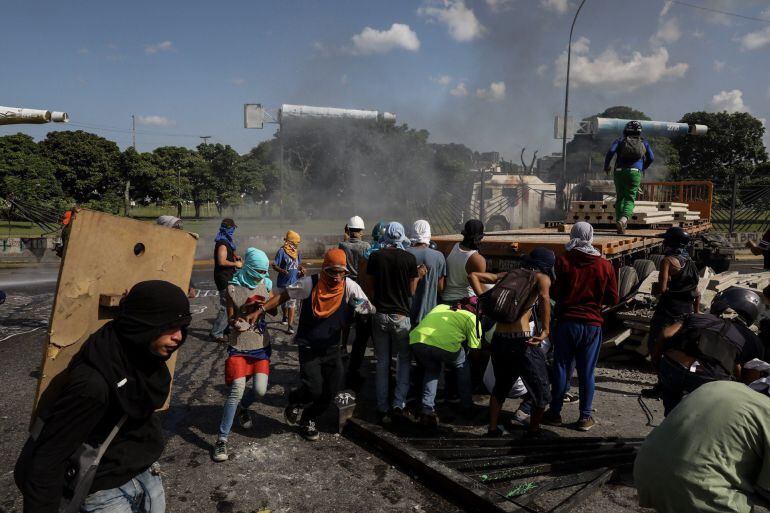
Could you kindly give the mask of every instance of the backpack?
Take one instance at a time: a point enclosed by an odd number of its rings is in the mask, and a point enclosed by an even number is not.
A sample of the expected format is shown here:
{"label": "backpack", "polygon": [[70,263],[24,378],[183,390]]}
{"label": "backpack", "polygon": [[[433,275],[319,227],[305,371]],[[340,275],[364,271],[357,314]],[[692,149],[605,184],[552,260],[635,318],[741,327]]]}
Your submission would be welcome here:
{"label": "backpack", "polygon": [[632,164],[643,158],[646,154],[646,148],[642,139],[640,136],[625,136],[620,142],[617,149],[617,159],[618,167],[621,167],[621,164]]}
{"label": "backpack", "polygon": [[529,306],[528,302],[535,284],[536,271],[522,268],[510,271],[491,289],[479,296],[478,301],[480,314],[496,322],[509,323],[515,322],[525,314]]}
{"label": "backpack", "polygon": [[684,344],[684,352],[699,359],[704,362],[713,364],[722,368],[728,377],[731,375],[738,355],[739,348],[728,340],[727,334],[732,324],[726,320],[722,320],[722,326],[718,330],[714,329],[702,328],[695,330],[690,330],[690,335]]}

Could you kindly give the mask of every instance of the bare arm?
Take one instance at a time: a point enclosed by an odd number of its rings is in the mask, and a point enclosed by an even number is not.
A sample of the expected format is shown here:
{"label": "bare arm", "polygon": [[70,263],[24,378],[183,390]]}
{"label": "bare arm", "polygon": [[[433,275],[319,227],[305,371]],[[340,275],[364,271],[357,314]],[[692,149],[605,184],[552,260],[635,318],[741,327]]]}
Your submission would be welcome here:
{"label": "bare arm", "polygon": [[415,294],[420,280],[427,274],[427,267],[423,264],[417,267],[418,276],[411,279],[410,284],[410,290],[412,297]]}
{"label": "bare arm", "polygon": [[683,324],[681,321],[665,327],[657,340],[652,341],[654,345],[652,350],[651,359],[656,365],[659,364],[662,355],[664,343],[675,335],[681,330]]}
{"label": "bare arm", "polygon": [[551,281],[549,277],[543,274],[538,273],[536,278],[538,286],[537,294],[538,306],[538,311],[541,321],[541,328],[538,336],[531,337],[527,342],[533,345],[538,345],[544,341],[550,334],[551,307],[550,296],[550,291]]}
{"label": "bare arm", "polygon": [[437,286],[438,292],[443,292],[443,291],[445,287],[445,277],[443,276],[438,279]]}
{"label": "bare arm", "polygon": [[667,257],[662,260],[658,280],[658,290],[660,294],[664,294],[668,290],[668,286],[670,273],[671,264],[669,258]]}
{"label": "bare arm", "polygon": [[239,268],[243,265],[237,261],[231,261],[227,259],[227,250],[224,245],[220,245],[217,249],[216,258],[216,262],[218,266],[223,267],[237,267]]}
{"label": "bare arm", "polygon": [[473,272],[468,275],[468,281],[476,295],[482,295],[485,291],[483,284],[495,284],[500,279],[505,276],[505,273],[493,274],[495,273],[477,272]]}
{"label": "bare arm", "polygon": [[262,307],[265,311],[274,316],[277,312],[277,307],[281,305],[290,299],[287,291],[284,289],[280,295],[272,296]]}
{"label": "bare arm", "polygon": [[280,267],[273,263],[272,265],[271,263],[271,268],[280,274],[285,275],[289,274],[289,271]]}
{"label": "bare arm", "polygon": [[486,260],[480,253],[476,252],[470,257],[466,263],[466,273],[470,274],[474,272],[479,272],[483,273],[486,272]]}

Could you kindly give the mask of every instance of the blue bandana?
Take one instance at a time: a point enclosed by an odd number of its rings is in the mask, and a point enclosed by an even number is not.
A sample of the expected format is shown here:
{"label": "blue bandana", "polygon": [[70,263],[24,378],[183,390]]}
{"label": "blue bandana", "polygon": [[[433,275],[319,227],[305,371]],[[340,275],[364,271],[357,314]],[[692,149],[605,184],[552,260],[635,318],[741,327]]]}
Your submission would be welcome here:
{"label": "blue bandana", "polygon": [[236,227],[229,227],[223,223],[220,227],[218,233],[215,238],[215,242],[223,242],[227,244],[233,251],[236,249],[236,245],[233,239],[233,235]]}

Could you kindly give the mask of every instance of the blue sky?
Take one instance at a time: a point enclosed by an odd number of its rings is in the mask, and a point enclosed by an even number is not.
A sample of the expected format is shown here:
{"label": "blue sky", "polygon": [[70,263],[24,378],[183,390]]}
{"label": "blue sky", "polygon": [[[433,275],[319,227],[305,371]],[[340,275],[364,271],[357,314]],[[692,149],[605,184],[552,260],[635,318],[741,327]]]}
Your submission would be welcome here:
{"label": "blue sky", "polygon": [[[242,124],[242,103],[253,102],[275,109],[283,103],[374,109],[395,112],[398,120],[430,131],[433,142],[460,142],[480,151],[496,150],[517,161],[521,146],[544,155],[561,147],[553,138],[553,117],[562,110],[565,43],[578,0],[262,1],[103,1],[4,0],[0,42],[0,105],[68,111],[71,125],[0,126],[0,136],[21,131],[39,139],[52,129],[88,129],[126,146],[130,144],[131,114],[138,116],[137,147],[142,152],[166,144],[196,146],[201,134],[245,152],[275,131],[270,124],[263,130],[245,130]],[[587,0],[575,27],[570,111],[577,118],[623,103],[642,110],[655,119],[676,120],[685,112],[696,110],[748,111],[759,118],[770,119],[770,23],[726,16],[663,0]],[[691,4],[770,20],[770,0],[687,0]]]}

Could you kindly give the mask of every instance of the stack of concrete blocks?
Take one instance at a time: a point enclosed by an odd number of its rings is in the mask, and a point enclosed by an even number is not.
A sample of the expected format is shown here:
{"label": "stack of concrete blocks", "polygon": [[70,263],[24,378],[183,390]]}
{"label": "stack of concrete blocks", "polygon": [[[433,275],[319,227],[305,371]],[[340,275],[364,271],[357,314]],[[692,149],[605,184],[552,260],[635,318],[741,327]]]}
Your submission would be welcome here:
{"label": "stack of concrete blocks", "polygon": [[[628,221],[628,225],[644,226],[662,224],[677,224],[700,220],[700,213],[696,211],[691,211],[686,203],[669,202],[637,201],[631,217]],[[615,200],[605,201],[573,201],[567,215],[566,223],[574,223],[580,221],[586,221],[593,225],[613,224],[617,222],[615,214]]]}

